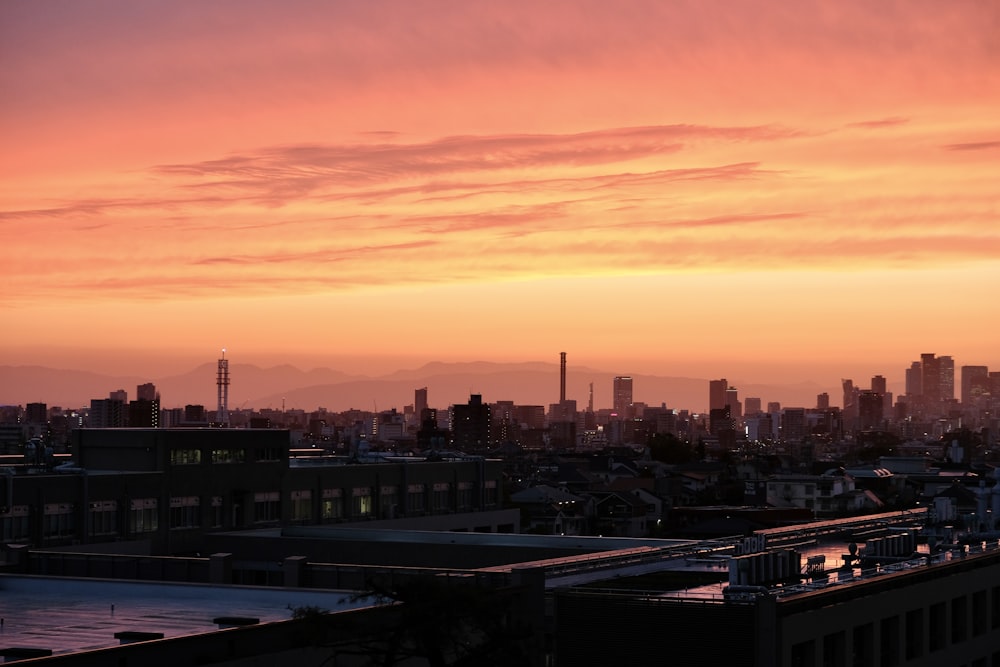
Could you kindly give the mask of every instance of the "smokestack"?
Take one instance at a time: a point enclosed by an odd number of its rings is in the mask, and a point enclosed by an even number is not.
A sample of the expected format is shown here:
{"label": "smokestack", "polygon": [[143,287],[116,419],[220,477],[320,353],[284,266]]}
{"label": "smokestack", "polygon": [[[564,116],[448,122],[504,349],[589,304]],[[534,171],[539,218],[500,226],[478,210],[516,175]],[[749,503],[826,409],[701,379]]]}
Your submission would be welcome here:
{"label": "smokestack", "polygon": [[566,352],[560,352],[560,403],[563,404],[566,400]]}

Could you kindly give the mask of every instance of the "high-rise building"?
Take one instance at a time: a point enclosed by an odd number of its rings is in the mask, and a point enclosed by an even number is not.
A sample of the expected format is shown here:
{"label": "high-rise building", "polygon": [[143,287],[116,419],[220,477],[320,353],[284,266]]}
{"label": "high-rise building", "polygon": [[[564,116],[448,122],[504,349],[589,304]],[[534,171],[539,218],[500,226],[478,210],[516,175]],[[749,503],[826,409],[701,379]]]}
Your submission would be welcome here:
{"label": "high-rise building", "polygon": [[457,404],[452,407],[451,429],[453,446],[460,451],[471,453],[483,452],[492,446],[490,435],[491,431],[491,410],[488,404],[483,403],[481,394],[471,394],[468,404]]}
{"label": "high-rise building", "polygon": [[883,420],[883,414],[884,406],[883,395],[873,391],[861,391],[858,395],[858,422],[860,430],[872,430],[881,428]]}
{"label": "high-rise building", "polygon": [[109,397],[112,400],[116,400],[120,401],[124,404],[128,404],[127,391],[123,389],[118,389],[120,390],[110,392]]}
{"label": "high-rise building", "polygon": [[130,402],[128,408],[128,416],[127,423],[130,428],[159,428],[159,420],[160,404],[158,396],[154,400],[138,399]]}
{"label": "high-rise building", "polygon": [[921,393],[924,399],[925,404],[929,406],[938,404],[942,398],[941,387],[941,370],[939,361],[933,353],[925,353],[921,355],[921,384],[922,388]]}
{"label": "high-rise building", "polygon": [[911,363],[911,367],[905,371],[905,392],[907,396],[913,397],[922,395],[922,369],[920,361],[915,361]]}
{"label": "high-rise building", "polygon": [[748,397],[744,399],[744,414],[748,416],[757,414],[761,412],[762,402],[761,398],[757,397]]}
{"label": "high-rise building", "polygon": [[120,428],[126,425],[126,405],[123,401],[113,398],[106,399],[91,399],[89,418],[89,426],[92,428]]}
{"label": "high-rise building", "polygon": [[787,441],[800,441],[805,437],[806,431],[806,412],[804,408],[785,408],[782,413],[781,426],[781,430],[782,438]]}
{"label": "high-rise building", "polygon": [[960,370],[961,386],[960,392],[961,403],[966,406],[970,406],[977,397],[989,392],[989,374],[987,366],[962,366]]}
{"label": "high-rise building", "polygon": [[885,395],[887,391],[887,383],[886,378],[881,375],[872,376],[871,385],[871,391],[881,395]]}
{"label": "high-rise building", "polygon": [[158,400],[155,384],[151,383],[146,383],[137,386],[137,399],[149,401]]}
{"label": "high-rise building", "polygon": [[726,391],[726,404],[730,409],[731,416],[737,423],[742,419],[742,406],[738,398],[738,391],[736,387],[728,387]]}
{"label": "high-rise building", "polygon": [[952,401],[955,397],[955,374],[954,359],[950,356],[942,356],[938,358],[940,378],[940,399],[943,401]]}
{"label": "high-rise building", "polygon": [[633,403],[633,380],[631,376],[615,376],[613,383],[613,409],[618,415],[620,419],[627,419],[631,417],[631,407]]}
{"label": "high-rise building", "polygon": [[428,390],[426,386],[415,390],[414,407],[414,413],[418,423],[422,423],[424,416],[424,412],[428,407]]}
{"label": "high-rise building", "polygon": [[42,425],[48,423],[48,418],[47,403],[27,403],[25,413],[26,422],[30,424]]}
{"label": "high-rise building", "polygon": [[828,392],[824,392],[817,395],[817,406],[816,406],[818,410],[828,410],[830,405],[829,396]]}
{"label": "high-rise building", "polygon": [[724,408],[726,404],[726,392],[728,388],[728,383],[726,378],[715,380],[710,380],[709,385],[709,409],[711,410]]}

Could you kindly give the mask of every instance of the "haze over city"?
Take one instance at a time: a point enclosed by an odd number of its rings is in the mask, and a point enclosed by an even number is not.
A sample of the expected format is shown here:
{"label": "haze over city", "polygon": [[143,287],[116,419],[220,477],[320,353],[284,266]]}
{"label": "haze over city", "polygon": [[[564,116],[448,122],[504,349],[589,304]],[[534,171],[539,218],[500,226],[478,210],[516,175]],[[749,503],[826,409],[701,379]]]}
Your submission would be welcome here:
{"label": "haze over city", "polygon": [[911,360],[926,352],[951,355],[958,363],[998,367],[996,287],[1000,282],[1000,66],[996,44],[1000,11],[992,2],[746,2],[506,3],[500,6],[439,2],[337,3],[289,2],[137,3],[109,1],[0,4],[0,136],[0,221],[5,247],[1,365],[36,365],[157,379],[213,361],[223,346],[240,362],[379,375],[436,361],[553,362],[559,350],[570,350],[570,363],[617,373],[823,384],[833,393],[840,378],[883,375],[898,384]]}

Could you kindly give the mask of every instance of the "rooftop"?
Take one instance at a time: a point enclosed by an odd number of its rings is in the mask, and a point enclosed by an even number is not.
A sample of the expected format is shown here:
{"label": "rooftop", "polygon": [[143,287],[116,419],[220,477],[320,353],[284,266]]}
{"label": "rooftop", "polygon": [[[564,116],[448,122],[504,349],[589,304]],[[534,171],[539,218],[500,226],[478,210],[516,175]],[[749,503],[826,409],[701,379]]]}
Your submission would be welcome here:
{"label": "rooftop", "polygon": [[50,649],[53,655],[116,646],[120,643],[115,634],[126,632],[162,633],[165,638],[214,631],[221,627],[213,620],[224,616],[256,619],[261,623],[290,619],[294,608],[312,606],[333,610],[341,610],[369,606],[365,600],[352,600],[349,592],[231,586],[221,587],[192,584],[172,584],[92,579],[88,580],[44,577],[0,575],[0,618],[4,619],[0,637],[0,648],[12,647]]}

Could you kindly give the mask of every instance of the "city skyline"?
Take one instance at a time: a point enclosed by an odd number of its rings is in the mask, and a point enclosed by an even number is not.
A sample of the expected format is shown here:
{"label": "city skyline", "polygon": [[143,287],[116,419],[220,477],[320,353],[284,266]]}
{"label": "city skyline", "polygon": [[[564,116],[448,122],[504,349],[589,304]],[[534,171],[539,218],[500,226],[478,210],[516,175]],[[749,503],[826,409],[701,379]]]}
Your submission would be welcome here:
{"label": "city skyline", "polygon": [[155,377],[231,348],[243,363],[296,365],[374,374],[440,361],[550,361],[554,350],[571,350],[571,362],[616,372],[789,382],[886,376],[893,384],[920,353],[951,355],[957,363],[1000,368],[994,288],[1000,283],[999,181],[1000,177],[1000,75],[994,43],[1000,8],[984,3],[742,2],[711,6],[672,2],[505,4],[499,8],[445,3],[127,3],[0,4],[0,134],[0,217],[6,252],[1,364],[53,366]]}
{"label": "city skyline", "polygon": [[[306,371],[287,364],[264,368],[246,363],[236,364],[239,409],[273,408],[276,402],[295,410],[364,408],[366,402],[395,411],[413,402],[423,407],[442,407],[465,402],[469,395],[481,394],[485,402],[549,405],[554,398],[576,406],[593,405],[593,410],[607,410],[622,415],[632,415],[632,404],[704,413],[729,406],[737,420],[744,410],[758,412],[764,403],[803,408],[844,408],[857,403],[858,393],[875,393],[884,398],[884,414],[891,413],[895,401],[924,397],[933,405],[954,400],[964,406],[981,393],[997,395],[996,383],[1000,372],[979,364],[956,364],[952,356],[923,353],[910,367],[891,372],[841,378],[837,383],[843,390],[843,400],[830,402],[830,387],[810,382],[783,384],[745,378],[742,392],[725,378],[718,379],[637,374],[635,378],[592,367],[567,364],[567,353],[562,352],[557,365],[554,361],[509,363],[478,362],[456,363],[435,362],[382,375],[352,375],[324,367]],[[114,386],[137,385],[136,398],[160,403],[161,382],[170,387],[164,407],[200,403],[210,407],[228,405],[229,359],[221,358],[214,364],[206,362],[195,368],[159,377],[148,374],[121,376],[34,366],[0,366],[0,406],[42,402],[74,409],[107,395],[128,404],[129,390]],[[596,383],[599,394],[607,392],[607,404],[592,401]],[[914,367],[921,380],[913,383]],[[411,401],[414,390],[421,398]],[[438,401],[427,402],[430,394]]]}

